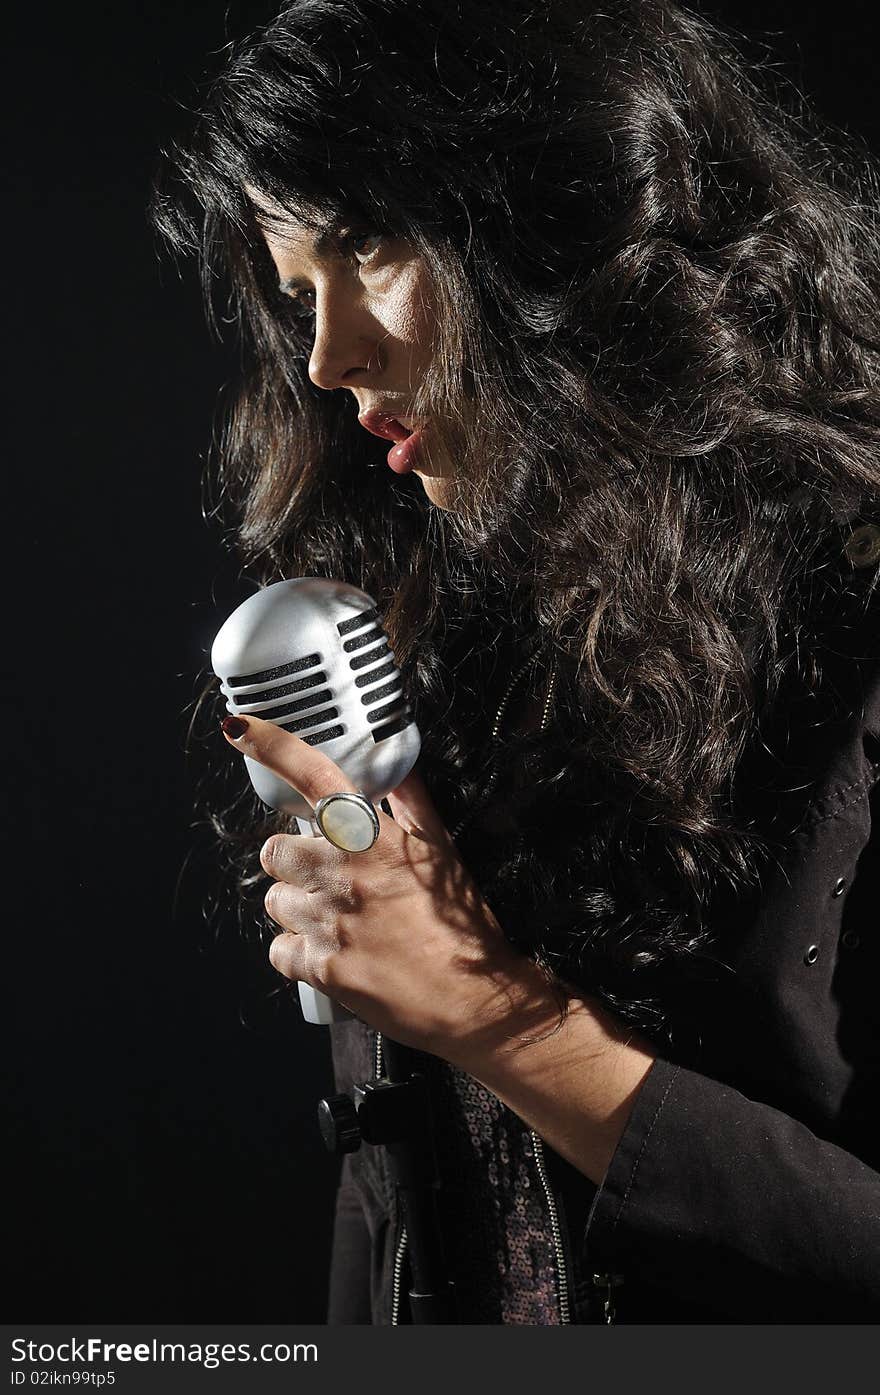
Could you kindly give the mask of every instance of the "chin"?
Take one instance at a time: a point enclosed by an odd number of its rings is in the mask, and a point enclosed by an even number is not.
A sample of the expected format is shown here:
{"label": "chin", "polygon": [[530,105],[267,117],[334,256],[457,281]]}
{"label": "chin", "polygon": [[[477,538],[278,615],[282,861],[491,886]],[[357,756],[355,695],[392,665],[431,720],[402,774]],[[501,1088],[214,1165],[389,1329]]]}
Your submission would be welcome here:
{"label": "chin", "polygon": [[445,477],[424,475],[421,471],[416,471],[419,475],[426,495],[433,504],[442,509],[448,509],[452,508],[453,481]]}

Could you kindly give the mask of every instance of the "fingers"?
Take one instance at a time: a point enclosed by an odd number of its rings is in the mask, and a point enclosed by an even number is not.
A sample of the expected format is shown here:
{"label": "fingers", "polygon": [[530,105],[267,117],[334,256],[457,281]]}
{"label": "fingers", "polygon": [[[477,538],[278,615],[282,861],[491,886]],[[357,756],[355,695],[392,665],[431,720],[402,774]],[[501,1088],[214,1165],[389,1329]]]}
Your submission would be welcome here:
{"label": "fingers", "polygon": [[348,996],[350,989],[344,978],[339,978],[339,956],[332,949],[313,943],[308,936],[286,931],[276,936],[269,947],[269,960],[274,969],[288,979],[305,982],[318,991],[329,995],[339,1002],[343,1002],[343,995]]}
{"label": "fingers", "polygon": [[356,788],[336,764],[323,753],[312,747],[291,732],[252,715],[245,717],[227,717],[222,724],[223,733],[230,745],[243,754],[258,761],[293,786],[314,808],[321,798],[337,792],[357,793]]}
{"label": "fingers", "polygon": [[267,890],[264,897],[264,907],[267,914],[276,924],[289,931],[298,932],[307,928],[304,923],[306,912],[303,904],[304,894],[285,882],[274,882]]}
{"label": "fingers", "polygon": [[421,776],[414,768],[395,790],[388,794],[387,798],[393,812],[395,820],[407,833],[436,844],[451,843],[451,839]]}
{"label": "fingers", "polygon": [[[313,810],[321,798],[340,792],[357,793],[357,788],[328,756],[302,740],[293,733],[252,715],[245,717],[227,717],[222,724],[225,739],[240,753],[258,761],[286,781],[306,799]],[[432,844],[449,845],[452,840],[419,773],[414,769],[387,797],[394,816],[392,821],[377,807],[381,831],[380,840],[384,847],[396,828]]]}
{"label": "fingers", "polygon": [[271,919],[286,929],[303,933],[329,927],[340,915],[355,914],[363,907],[363,900],[352,880],[343,878],[323,885],[314,892],[310,892],[288,881],[275,881],[267,890],[264,897],[264,907]]}
{"label": "fingers", "polygon": [[282,933],[275,937],[269,949],[269,961],[279,973],[292,980],[305,980],[307,976],[306,960],[307,952],[307,944],[305,937],[292,933]]}
{"label": "fingers", "polygon": [[275,882],[268,890],[263,901],[267,913],[282,929],[282,933],[277,934],[270,944],[268,957],[273,968],[290,980],[308,981],[308,970],[307,961],[310,957],[308,935],[299,932],[299,926],[304,930],[308,928],[307,919],[302,906],[303,895],[285,883]]}
{"label": "fingers", "polygon": [[270,836],[260,849],[260,864],[268,875],[278,880],[293,883],[308,892],[317,892],[327,885],[327,872],[341,872],[346,854],[323,838],[310,838],[279,833]]}

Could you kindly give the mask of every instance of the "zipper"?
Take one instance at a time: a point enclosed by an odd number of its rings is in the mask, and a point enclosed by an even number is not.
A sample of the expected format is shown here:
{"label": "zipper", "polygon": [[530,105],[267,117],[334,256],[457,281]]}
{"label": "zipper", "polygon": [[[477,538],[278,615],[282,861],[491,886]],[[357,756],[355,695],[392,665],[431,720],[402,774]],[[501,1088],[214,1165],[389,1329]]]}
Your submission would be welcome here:
{"label": "zipper", "polygon": [[399,1324],[403,1264],[405,1259],[408,1241],[406,1227],[404,1226],[399,1237],[395,1255],[392,1280],[392,1298],[391,1325],[395,1326]]}
{"label": "zipper", "polygon": [[[557,1273],[557,1289],[561,1324],[571,1325],[568,1274],[556,1200],[546,1170],[543,1142],[534,1130],[530,1130],[536,1166],[548,1207]],[[488,800],[498,780],[502,720],[511,696],[518,682],[537,657],[534,653],[515,673],[501,701],[494,720],[491,737],[494,754],[489,780],[476,803],[459,822],[451,835],[454,840]],[[407,1230],[403,1225],[396,1247],[392,1280],[391,1326],[399,1325],[402,1276],[408,1243]],[[384,1061],[382,1034],[377,1031],[374,1052],[375,1079],[381,1078]],[[555,670],[551,676],[540,725],[541,732],[545,729],[555,688],[556,676]],[[605,1305],[606,1321],[613,1321],[614,1310],[611,1304],[611,1286]]]}
{"label": "zipper", "polygon": [[603,1320],[605,1324],[610,1325],[614,1323],[616,1314],[614,1290],[624,1284],[624,1276],[620,1274],[608,1273],[596,1273],[592,1275],[592,1283],[600,1292],[604,1290],[603,1305]]}
{"label": "zipper", "polygon": [[[403,1267],[408,1247],[408,1238],[405,1225],[401,1229],[395,1250],[392,1280],[391,1326],[399,1325]],[[374,1048],[374,1075],[377,1080],[381,1078],[384,1064],[383,1038],[382,1033],[377,1031]]]}
{"label": "zipper", "polygon": [[557,1271],[557,1287],[560,1318],[562,1325],[571,1325],[569,1293],[570,1289],[561,1229],[556,1201],[547,1173],[543,1141],[534,1130],[530,1130],[536,1167],[544,1191],[549,1214]]}

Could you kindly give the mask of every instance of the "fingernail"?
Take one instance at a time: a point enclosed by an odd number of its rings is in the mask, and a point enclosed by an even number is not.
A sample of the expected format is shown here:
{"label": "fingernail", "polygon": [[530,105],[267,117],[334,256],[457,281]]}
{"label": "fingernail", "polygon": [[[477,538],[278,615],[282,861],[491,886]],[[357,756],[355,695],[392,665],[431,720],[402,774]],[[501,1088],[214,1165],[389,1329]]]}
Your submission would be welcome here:
{"label": "fingernail", "polygon": [[227,715],[222,721],[220,725],[223,732],[233,740],[239,739],[248,729],[248,724],[245,719],[231,715]]}

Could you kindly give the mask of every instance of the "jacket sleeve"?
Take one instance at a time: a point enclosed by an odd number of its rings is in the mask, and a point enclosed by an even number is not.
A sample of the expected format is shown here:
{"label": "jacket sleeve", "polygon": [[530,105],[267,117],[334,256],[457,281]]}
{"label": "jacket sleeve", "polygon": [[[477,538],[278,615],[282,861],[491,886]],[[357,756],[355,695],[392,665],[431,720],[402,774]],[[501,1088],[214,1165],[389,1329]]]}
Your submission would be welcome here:
{"label": "jacket sleeve", "polygon": [[767,768],[774,776],[757,796],[762,813],[786,830],[778,863],[768,874],[748,923],[740,924],[734,907],[724,954],[732,996],[699,1024],[706,1055],[662,1051],[647,1076],[588,1216],[584,1249],[594,1271],[622,1274],[621,1306],[630,1283],[721,1314],[728,1322],[873,1323],[880,1318],[880,1168],[876,1114],[880,1071],[880,665],[877,605],[857,631],[844,626],[822,652],[823,692],[781,713],[785,738]]}
{"label": "jacket sleeve", "polygon": [[826,791],[792,845],[789,863],[767,888],[754,924],[738,938],[735,1008],[721,1017],[727,1067],[716,1080],[692,1060],[657,1059],[647,1076],[587,1220],[586,1246],[593,1268],[634,1276],[684,1301],[706,1304],[738,1322],[875,1322],[880,1316],[880,1179],[875,1122],[880,1066],[877,1002],[880,973],[878,776],[880,765],[842,772],[836,789]]}
{"label": "jacket sleeve", "polygon": [[[703,1027],[722,1041],[725,1066],[714,1079],[696,1058],[667,1059],[662,1051],[646,1078],[587,1219],[585,1247],[592,1268],[661,1290],[686,1304],[706,1305],[734,1322],[876,1322],[880,1316],[880,1158],[876,1120],[880,1065],[880,913],[880,665],[873,659],[863,675],[839,684],[855,696],[838,723],[806,729],[801,759],[808,807],[747,928],[735,925],[733,1006]],[[793,744],[785,754],[789,770],[796,756]]]}
{"label": "jacket sleeve", "polygon": [[775,1109],[750,1100],[732,1088],[659,1058],[651,1068],[595,1201],[587,1224],[586,1243],[592,1266],[638,1277],[691,1303],[706,1302],[737,1322],[875,1322],[880,1316],[880,1175],[846,1151],[815,1136],[808,1128]]}

